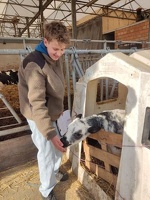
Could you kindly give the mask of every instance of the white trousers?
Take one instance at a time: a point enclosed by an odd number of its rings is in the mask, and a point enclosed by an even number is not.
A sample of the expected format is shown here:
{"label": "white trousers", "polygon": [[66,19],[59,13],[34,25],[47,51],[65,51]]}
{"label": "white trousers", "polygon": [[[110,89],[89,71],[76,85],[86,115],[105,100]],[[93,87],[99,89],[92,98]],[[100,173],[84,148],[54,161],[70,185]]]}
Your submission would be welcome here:
{"label": "white trousers", "polygon": [[[56,179],[55,175],[56,175],[59,169],[61,163],[62,153],[63,152],[61,152],[55,148],[52,142],[47,140],[39,131],[34,121],[30,120],[27,119],[29,125],[32,132],[32,135],[31,135],[33,142],[37,148],[38,150],[37,157],[39,172],[40,180],[41,184],[39,188],[40,193],[41,191],[42,196],[47,197],[52,190],[56,184]],[[56,131],[59,137],[59,135],[58,130],[55,122],[53,122],[53,125],[56,129]]]}

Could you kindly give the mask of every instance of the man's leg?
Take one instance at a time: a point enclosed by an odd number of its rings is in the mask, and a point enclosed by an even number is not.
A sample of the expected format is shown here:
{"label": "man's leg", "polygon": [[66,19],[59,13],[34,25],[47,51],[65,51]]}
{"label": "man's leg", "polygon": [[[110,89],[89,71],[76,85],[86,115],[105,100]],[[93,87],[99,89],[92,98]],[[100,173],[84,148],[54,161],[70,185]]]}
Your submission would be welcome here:
{"label": "man's leg", "polygon": [[[61,163],[62,157],[62,152],[61,152],[55,148],[55,163],[54,170],[56,175],[59,171],[59,168]],[[57,133],[58,137],[60,137],[58,127],[55,122],[53,122],[53,126],[54,126]]]}
{"label": "man's leg", "polygon": [[32,132],[32,135],[31,135],[33,142],[38,149],[38,152],[37,157],[39,170],[40,180],[41,184],[39,189],[42,195],[42,196],[47,197],[52,190],[56,184],[56,180],[55,173],[58,172],[59,167],[61,162],[62,153],[57,150],[56,150],[51,141],[46,140],[41,133],[40,133],[35,124],[34,121],[30,120],[27,120],[29,124],[30,128]]}

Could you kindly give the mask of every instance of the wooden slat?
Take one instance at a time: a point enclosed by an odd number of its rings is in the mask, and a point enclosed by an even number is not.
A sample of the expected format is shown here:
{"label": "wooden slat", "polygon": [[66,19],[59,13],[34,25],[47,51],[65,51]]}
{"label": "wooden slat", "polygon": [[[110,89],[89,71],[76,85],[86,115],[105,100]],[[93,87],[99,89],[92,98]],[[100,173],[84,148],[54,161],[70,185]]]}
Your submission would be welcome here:
{"label": "wooden slat", "polygon": [[33,143],[31,139],[31,135],[27,135],[16,138],[15,138],[0,142],[0,171],[4,171],[8,169],[25,163],[30,161],[36,159],[37,151],[37,150]]}
{"label": "wooden slat", "polygon": [[[106,152],[107,152],[107,144],[106,143],[102,143],[101,146],[102,150]],[[110,172],[111,171],[110,166],[106,161],[105,163],[105,169]]]}
{"label": "wooden slat", "polygon": [[100,149],[94,147],[90,145],[87,145],[85,142],[84,145],[85,156],[89,154],[94,157],[104,162],[104,163],[106,162],[108,164],[118,168],[119,166],[120,161],[120,157],[119,157],[108,152],[106,152]]}
{"label": "wooden slat", "polygon": [[[89,168],[90,168],[90,162],[92,162],[91,156],[89,151],[86,151],[86,149],[84,146],[85,159],[86,157],[85,161],[85,165]],[[86,146],[87,146],[86,139],[84,142],[83,140],[83,145]]]}
{"label": "wooden slat", "polygon": [[[105,180],[109,183],[115,186],[116,186],[117,178],[117,176],[112,173],[111,172],[111,166],[113,166],[119,168],[120,160],[120,156],[107,152],[107,145],[109,145],[116,146],[121,148],[122,146],[122,135],[121,135],[114,133],[107,132],[103,130],[100,130],[99,132],[90,135],[89,138],[91,138],[98,141],[100,144],[102,149],[97,148],[88,144],[85,142],[84,141],[83,146],[85,154],[85,164],[88,169],[99,177],[100,177]],[[99,160],[104,162],[105,169],[101,166],[92,162],[91,161],[91,157],[93,157]]]}
{"label": "wooden slat", "polygon": [[87,137],[92,138],[96,140],[101,141],[101,143],[105,143],[116,146],[121,148],[122,146],[122,135],[114,133],[107,132],[103,130],[100,130],[100,131],[94,134],[89,135],[89,136]]}
{"label": "wooden slat", "polygon": [[100,177],[112,185],[116,186],[117,180],[117,176],[111,173],[100,167],[96,164],[94,163],[90,163],[89,166],[90,164],[90,168],[89,168],[91,172],[92,172],[98,176],[99,177]]}

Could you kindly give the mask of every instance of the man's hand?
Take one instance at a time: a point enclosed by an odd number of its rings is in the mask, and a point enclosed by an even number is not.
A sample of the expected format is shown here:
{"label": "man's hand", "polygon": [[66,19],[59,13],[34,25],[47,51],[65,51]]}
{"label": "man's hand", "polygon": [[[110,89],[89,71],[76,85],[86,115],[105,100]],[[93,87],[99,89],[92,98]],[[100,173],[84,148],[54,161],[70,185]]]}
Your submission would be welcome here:
{"label": "man's hand", "polygon": [[54,136],[51,140],[56,149],[57,149],[62,152],[66,152],[66,150],[67,149],[63,148],[63,144],[60,140],[58,136]]}

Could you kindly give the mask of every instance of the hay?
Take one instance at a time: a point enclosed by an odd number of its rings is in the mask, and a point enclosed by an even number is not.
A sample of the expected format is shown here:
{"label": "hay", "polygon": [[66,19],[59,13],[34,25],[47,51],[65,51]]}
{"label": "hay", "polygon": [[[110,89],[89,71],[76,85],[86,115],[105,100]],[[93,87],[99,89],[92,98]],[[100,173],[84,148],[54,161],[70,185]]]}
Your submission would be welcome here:
{"label": "hay", "polygon": [[[7,100],[13,108],[14,109],[16,110],[14,111],[18,111],[19,107],[19,103],[18,90],[17,85],[5,85],[0,92],[4,95]],[[4,104],[1,100],[0,103],[0,108],[4,106]]]}
{"label": "hay", "polygon": [[[18,126],[25,125],[27,124],[26,120],[20,112],[19,98],[18,94],[18,90],[17,85],[5,85],[0,92],[2,93],[8,102],[20,118],[22,121],[21,125],[20,123],[19,125],[16,119],[15,119],[10,111],[6,106],[2,100],[1,98],[0,101],[0,108],[1,118],[3,118],[3,119],[0,120],[0,130],[4,130],[8,127],[4,128],[1,126],[5,126],[9,125],[10,127],[9,128],[17,127]],[[9,118],[4,118],[5,117],[11,117]],[[2,109],[2,108],[6,108],[7,109]]]}
{"label": "hay", "polygon": [[[39,178],[37,163],[36,161],[32,161],[32,162],[26,164],[6,171],[1,173],[0,174],[1,179],[0,192],[0,200],[41,200],[41,196],[39,192],[39,187],[40,183]],[[80,183],[77,179],[77,177],[72,173],[71,168],[71,163],[69,162],[64,154],[62,162],[61,170],[63,171],[67,171],[69,175],[69,179],[67,181],[58,183],[55,188],[54,191],[58,200],[82,200],[80,199],[89,200],[94,200],[94,199],[90,194],[90,192],[85,189]]]}

